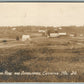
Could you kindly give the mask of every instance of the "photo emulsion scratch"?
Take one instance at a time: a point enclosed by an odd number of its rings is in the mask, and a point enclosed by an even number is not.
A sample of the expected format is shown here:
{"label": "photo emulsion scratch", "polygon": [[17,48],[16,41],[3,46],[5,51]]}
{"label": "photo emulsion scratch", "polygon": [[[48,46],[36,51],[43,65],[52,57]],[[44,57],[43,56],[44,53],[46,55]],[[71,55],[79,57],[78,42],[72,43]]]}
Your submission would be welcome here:
{"label": "photo emulsion scratch", "polygon": [[31,2],[23,3],[25,2],[19,3],[9,3],[5,2],[7,3],[0,3],[0,82],[84,82],[84,3],[50,3],[52,2],[46,3],[35,3]]}

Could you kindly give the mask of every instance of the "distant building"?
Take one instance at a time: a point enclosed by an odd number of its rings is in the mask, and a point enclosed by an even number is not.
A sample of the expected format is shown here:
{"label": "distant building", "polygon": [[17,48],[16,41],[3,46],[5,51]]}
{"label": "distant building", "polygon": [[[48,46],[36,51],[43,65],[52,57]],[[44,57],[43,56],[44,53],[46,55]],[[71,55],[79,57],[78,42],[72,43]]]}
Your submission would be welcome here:
{"label": "distant building", "polygon": [[69,36],[72,37],[76,37],[77,36],[76,33],[70,33]]}
{"label": "distant building", "polygon": [[74,34],[70,34],[70,37],[74,37]]}
{"label": "distant building", "polygon": [[80,34],[80,37],[84,36],[82,35],[84,34]]}
{"label": "distant building", "polygon": [[39,33],[41,33],[45,32],[45,30],[38,30]]}
{"label": "distant building", "polygon": [[64,36],[68,34],[65,32],[63,33],[58,33],[60,37],[61,35]]}
{"label": "distant building", "polygon": [[50,37],[58,37],[60,35],[57,33],[50,33]]}
{"label": "distant building", "polygon": [[61,30],[63,28],[60,27],[59,29]]}
{"label": "distant building", "polygon": [[42,33],[42,36],[46,36],[46,31],[44,30],[40,30],[37,32]]}
{"label": "distant building", "polygon": [[16,30],[16,28],[12,28],[12,30]]}

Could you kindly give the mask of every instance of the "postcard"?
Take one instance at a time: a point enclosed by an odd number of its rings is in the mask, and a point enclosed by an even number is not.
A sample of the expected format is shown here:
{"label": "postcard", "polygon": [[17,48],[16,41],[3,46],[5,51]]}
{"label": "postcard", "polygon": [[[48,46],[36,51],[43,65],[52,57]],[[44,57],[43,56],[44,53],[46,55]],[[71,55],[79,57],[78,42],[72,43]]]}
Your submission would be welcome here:
{"label": "postcard", "polygon": [[41,2],[15,2],[17,3],[9,2],[11,3],[6,2],[2,3],[0,1],[0,82],[84,82],[84,3],[68,2]]}

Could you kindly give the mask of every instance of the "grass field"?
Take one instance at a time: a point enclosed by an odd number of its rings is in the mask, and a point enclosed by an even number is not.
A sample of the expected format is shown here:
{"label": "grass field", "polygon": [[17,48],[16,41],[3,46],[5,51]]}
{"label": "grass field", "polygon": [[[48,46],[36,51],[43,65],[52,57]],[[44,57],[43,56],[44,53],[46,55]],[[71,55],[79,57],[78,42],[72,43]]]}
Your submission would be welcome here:
{"label": "grass field", "polygon": [[[36,82],[68,82],[66,81],[75,82],[84,82],[83,77],[84,79],[84,38],[76,37],[73,38],[69,37],[52,38],[40,37],[35,37],[37,38],[32,38],[32,39],[29,43],[29,41],[22,42],[20,41],[10,40],[7,42],[6,43],[0,42],[0,72],[4,72],[6,70],[12,72],[19,72],[23,71],[28,72],[41,72],[41,73],[45,71],[48,72],[56,72],[60,73],[64,71],[67,71],[68,73],[68,75],[60,75],[62,74],[56,75],[39,75],[41,76],[36,75],[20,76],[14,76],[16,75],[8,76],[6,75],[0,76],[0,81],[9,81],[7,82],[14,81],[18,81],[18,82],[22,81],[27,82],[31,81]],[[75,75],[71,75],[69,74],[73,71],[75,71],[78,73]]]}

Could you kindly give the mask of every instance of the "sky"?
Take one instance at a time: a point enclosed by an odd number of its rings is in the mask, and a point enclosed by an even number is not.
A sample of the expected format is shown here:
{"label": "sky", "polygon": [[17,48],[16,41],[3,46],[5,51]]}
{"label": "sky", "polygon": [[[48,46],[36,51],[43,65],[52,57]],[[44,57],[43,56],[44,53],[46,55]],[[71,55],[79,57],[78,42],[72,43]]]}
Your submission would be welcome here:
{"label": "sky", "polygon": [[18,26],[22,25],[24,26],[29,25],[33,26],[31,25],[38,26],[69,26],[73,25],[80,26],[84,25],[84,3],[38,3],[29,2],[25,3],[0,3],[0,26]]}

